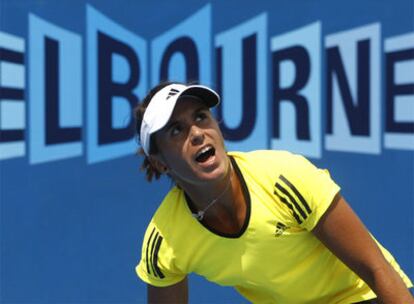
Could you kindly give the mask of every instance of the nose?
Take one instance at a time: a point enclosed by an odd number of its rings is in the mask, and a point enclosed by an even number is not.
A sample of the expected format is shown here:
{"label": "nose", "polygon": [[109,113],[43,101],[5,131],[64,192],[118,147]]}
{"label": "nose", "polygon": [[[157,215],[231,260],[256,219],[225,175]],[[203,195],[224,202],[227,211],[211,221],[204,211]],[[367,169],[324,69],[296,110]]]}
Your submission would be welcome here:
{"label": "nose", "polygon": [[199,145],[203,143],[204,139],[204,133],[202,129],[195,125],[193,125],[190,130],[190,139],[192,144],[195,145]]}

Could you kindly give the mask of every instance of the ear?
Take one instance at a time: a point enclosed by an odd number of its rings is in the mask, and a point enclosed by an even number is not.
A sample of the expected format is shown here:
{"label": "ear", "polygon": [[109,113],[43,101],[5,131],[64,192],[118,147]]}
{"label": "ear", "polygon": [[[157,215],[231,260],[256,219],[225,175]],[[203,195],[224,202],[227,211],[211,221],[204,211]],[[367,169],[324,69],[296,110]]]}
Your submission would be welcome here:
{"label": "ear", "polygon": [[159,157],[151,155],[148,158],[152,166],[156,168],[160,173],[166,173],[168,170],[168,168],[163,161]]}

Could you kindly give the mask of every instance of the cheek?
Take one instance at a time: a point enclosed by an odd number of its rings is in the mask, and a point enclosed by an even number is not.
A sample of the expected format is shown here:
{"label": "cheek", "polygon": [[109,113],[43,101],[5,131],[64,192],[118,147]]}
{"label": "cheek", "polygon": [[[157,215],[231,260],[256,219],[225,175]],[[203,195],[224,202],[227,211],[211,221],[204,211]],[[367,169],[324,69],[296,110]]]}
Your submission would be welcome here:
{"label": "cheek", "polygon": [[189,178],[193,177],[193,170],[191,164],[189,164],[186,160],[181,157],[174,156],[170,155],[169,159],[167,161],[167,165],[170,171],[170,174],[173,179],[177,182],[178,181],[186,180]]}
{"label": "cheek", "polygon": [[216,124],[213,129],[214,135],[216,138],[222,145],[224,148],[224,139],[220,129],[217,124]]}
{"label": "cheek", "polygon": [[164,159],[168,160],[172,158],[175,158],[175,153],[176,155],[178,150],[177,147],[176,142],[170,139],[165,136],[161,136],[157,138],[157,146],[159,150],[159,152],[163,155]]}
{"label": "cheek", "polygon": [[183,146],[181,146],[172,145],[167,148],[166,149],[164,153],[164,158],[168,167],[174,170],[179,172],[188,167],[187,160],[185,157],[185,152],[181,150]]}

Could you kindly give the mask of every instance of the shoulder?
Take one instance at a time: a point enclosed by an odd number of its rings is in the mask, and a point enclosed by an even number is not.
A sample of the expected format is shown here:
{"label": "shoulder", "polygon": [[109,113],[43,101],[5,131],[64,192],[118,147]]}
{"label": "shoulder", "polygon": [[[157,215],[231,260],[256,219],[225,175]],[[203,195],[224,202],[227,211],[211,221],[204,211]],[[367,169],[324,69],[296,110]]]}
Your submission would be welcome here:
{"label": "shoulder", "polygon": [[243,166],[247,169],[256,171],[257,170],[274,171],[272,172],[278,171],[279,172],[287,169],[290,167],[295,166],[295,167],[299,166],[306,160],[303,156],[297,155],[285,150],[256,150],[248,152],[242,152],[234,151],[227,153],[231,156],[237,161],[237,163]]}
{"label": "shoulder", "polygon": [[181,190],[174,186],[166,195],[150,219],[145,230],[144,239],[144,243],[145,243],[152,239],[156,235],[160,235],[165,241],[171,238],[171,231],[173,231],[172,227],[177,223],[174,222],[181,222],[175,219],[178,211],[177,208],[179,205],[181,199]]}
{"label": "shoulder", "polygon": [[229,155],[232,155],[236,157],[245,158],[266,158],[279,156],[282,157],[286,155],[292,155],[294,154],[290,152],[285,150],[254,150],[246,152],[240,151],[228,151]]}
{"label": "shoulder", "polygon": [[285,150],[254,150],[252,151],[246,152],[234,151],[228,152],[228,154],[236,158],[249,161],[261,161],[268,162],[266,161],[279,162],[283,162],[284,159],[289,158],[295,157],[295,154]]}
{"label": "shoulder", "polygon": [[164,198],[152,217],[148,225],[146,234],[150,234],[154,227],[157,232],[158,232],[171,247],[181,246],[183,242],[186,242],[186,237],[182,237],[188,235],[188,230],[195,228],[197,223],[194,219],[186,201],[184,191],[177,187],[173,187]]}
{"label": "shoulder", "polygon": [[186,225],[180,210],[180,202],[182,195],[182,191],[175,187],[168,193],[148,224],[142,243],[141,256],[140,262],[136,268],[137,275],[147,283],[156,286],[169,286],[182,280],[187,272],[182,268],[180,263],[177,264],[176,253],[176,249],[183,246],[183,240],[179,236],[184,234],[182,232]]}
{"label": "shoulder", "polygon": [[174,223],[176,217],[180,216],[180,205],[184,202],[182,202],[184,198],[183,191],[177,187],[173,187],[167,194],[164,198],[152,217],[150,224],[148,228],[149,230],[151,226],[155,226],[157,230],[164,235],[167,236],[170,229],[169,229]]}
{"label": "shoulder", "polygon": [[272,191],[273,186],[277,181],[280,175],[285,175],[292,162],[291,159],[294,155],[288,151],[276,150],[257,150],[249,152],[228,152],[229,156],[233,158],[236,164],[236,169],[239,169],[247,185],[257,185],[264,189],[268,189],[265,191]]}

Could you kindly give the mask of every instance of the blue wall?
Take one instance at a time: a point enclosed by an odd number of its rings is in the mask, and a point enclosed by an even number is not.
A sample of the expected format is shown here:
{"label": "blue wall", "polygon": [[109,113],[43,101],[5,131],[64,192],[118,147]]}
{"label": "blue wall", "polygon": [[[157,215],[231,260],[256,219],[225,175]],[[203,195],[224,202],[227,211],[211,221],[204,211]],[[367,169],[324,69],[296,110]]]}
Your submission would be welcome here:
{"label": "blue wall", "polygon": [[[229,150],[286,149],[305,155],[319,166],[328,168],[336,181],[341,185],[343,194],[379,241],[390,250],[410,277],[414,278],[414,5],[411,0],[387,1],[349,1],[341,3],[323,0],[273,1],[194,1],[68,1],[2,0],[0,4],[0,236],[1,261],[0,302],[65,303],[141,303],[145,302],[145,286],[135,275],[134,268],[139,259],[141,243],[147,222],[171,184],[168,180],[147,184],[139,170],[141,159],[133,154],[138,145],[132,131],[131,107],[145,96],[147,90],[162,79],[168,78],[181,81],[197,80],[218,90],[224,98],[217,112]],[[190,281],[191,303],[224,303],[245,301],[231,289],[215,286],[192,274]]]}

